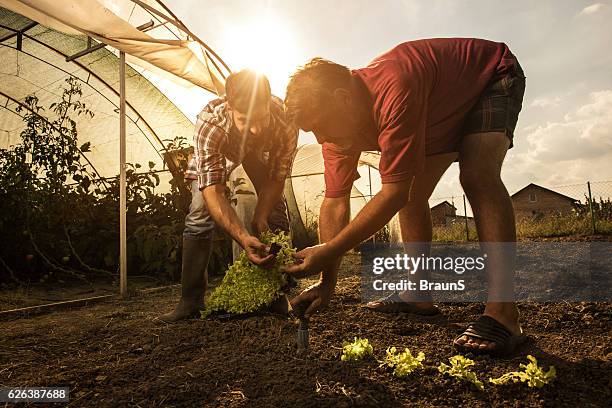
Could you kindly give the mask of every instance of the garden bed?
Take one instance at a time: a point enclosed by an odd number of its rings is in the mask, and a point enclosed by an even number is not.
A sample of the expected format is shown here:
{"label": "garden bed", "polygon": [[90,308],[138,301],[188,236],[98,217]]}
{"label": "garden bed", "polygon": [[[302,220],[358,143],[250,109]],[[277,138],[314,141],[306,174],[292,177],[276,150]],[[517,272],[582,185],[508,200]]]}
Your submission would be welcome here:
{"label": "garden bed", "polygon": [[[358,336],[368,338],[373,345],[375,356],[381,360],[388,345],[426,353],[425,365],[433,367],[453,356],[451,340],[482,311],[482,304],[441,305],[442,316],[427,318],[404,314],[393,316],[375,314],[360,307],[358,256],[349,254],[344,260],[336,295],[329,310],[312,320],[310,327],[311,348],[309,352],[298,354],[295,347],[296,326],[293,322],[272,316],[251,317],[243,320],[195,320],[169,326],[154,319],[174,306],[178,291],[164,292],[21,320],[0,323],[0,383],[4,386],[70,386],[71,406],[115,407],[120,406],[163,407],[216,406],[297,407],[382,406],[606,406],[612,384],[611,305],[593,303],[521,304],[522,323],[531,340],[511,359],[498,360],[476,356],[474,370],[485,383],[484,393],[440,374],[431,367],[400,379],[374,361],[346,363],[340,361],[342,341]],[[557,370],[556,383],[541,389],[531,389],[522,384],[495,386],[486,383],[487,379],[517,369],[528,354],[535,356],[543,367],[554,365]],[[310,282],[302,281],[302,288]]]}

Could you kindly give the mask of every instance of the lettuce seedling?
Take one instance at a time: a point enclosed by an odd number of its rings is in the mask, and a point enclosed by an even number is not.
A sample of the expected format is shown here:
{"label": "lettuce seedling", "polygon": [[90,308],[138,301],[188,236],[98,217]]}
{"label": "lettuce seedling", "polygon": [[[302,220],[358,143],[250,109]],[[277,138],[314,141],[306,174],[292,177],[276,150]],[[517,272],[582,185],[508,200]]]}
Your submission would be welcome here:
{"label": "lettuce seedling", "polygon": [[399,353],[395,347],[391,347],[386,350],[386,356],[383,361],[382,365],[394,368],[393,374],[398,377],[403,377],[408,375],[417,369],[424,368],[422,363],[426,357],[423,352],[419,352],[415,358],[407,347],[403,352]]}
{"label": "lettuce seedling", "polygon": [[355,337],[353,343],[345,342],[343,344],[343,353],[341,357],[341,361],[355,361],[360,360],[368,356],[373,355],[373,348],[367,339],[363,339]]}
{"label": "lettuce seedling", "polygon": [[450,366],[444,363],[439,364],[438,370],[440,373],[449,375],[469,382],[475,385],[480,391],[484,390],[484,385],[482,381],[478,380],[476,374],[468,368],[474,365],[474,361],[461,355],[456,355],[449,358],[451,364]]}
{"label": "lettuce seedling", "polygon": [[241,314],[255,311],[271,303],[283,293],[283,288],[287,283],[287,275],[281,271],[282,267],[294,263],[292,255],[296,252],[291,246],[290,237],[281,231],[277,234],[267,231],[262,234],[260,238],[261,242],[267,245],[276,247],[277,251],[274,261],[274,266],[267,269],[254,264],[249,260],[245,252],[241,252],[240,256],[228,269],[221,283],[212,292],[206,303],[206,308],[202,313],[202,317],[206,317],[213,312],[220,311],[237,314]]}
{"label": "lettuce seedling", "polygon": [[508,383],[509,381],[518,382],[526,382],[529,387],[541,388],[545,385],[550,384],[556,377],[556,370],[554,366],[550,366],[546,373],[542,368],[538,366],[537,359],[529,354],[527,358],[530,362],[527,364],[520,364],[519,367],[524,371],[512,372],[507,373],[496,379],[489,378],[489,382],[498,385],[502,385]]}

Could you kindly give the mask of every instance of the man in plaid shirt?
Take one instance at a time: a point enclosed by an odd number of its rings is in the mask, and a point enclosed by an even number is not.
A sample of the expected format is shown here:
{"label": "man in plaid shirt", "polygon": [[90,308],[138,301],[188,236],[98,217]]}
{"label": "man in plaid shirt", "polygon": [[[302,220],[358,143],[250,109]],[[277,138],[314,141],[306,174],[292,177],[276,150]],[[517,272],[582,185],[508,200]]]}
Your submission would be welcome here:
{"label": "man in plaid shirt", "polygon": [[[197,316],[204,305],[204,295],[207,284],[207,266],[210,258],[215,223],[222,228],[244,248],[250,260],[256,264],[264,264],[273,257],[267,254],[267,248],[256,236],[268,229],[290,231],[286,207],[282,194],[286,177],[290,174],[297,143],[298,129],[285,118],[282,101],[271,94],[269,82],[266,77],[248,69],[229,75],[226,82],[226,97],[212,100],[197,117],[194,140],[194,154],[184,178],[193,191],[189,214],[186,216],[183,237],[182,275],[182,292],[180,301],[175,310],[160,317],[162,321],[171,322]],[[251,224],[253,235],[249,232],[234,210],[226,194],[226,183],[231,172],[242,164],[259,196]]]}

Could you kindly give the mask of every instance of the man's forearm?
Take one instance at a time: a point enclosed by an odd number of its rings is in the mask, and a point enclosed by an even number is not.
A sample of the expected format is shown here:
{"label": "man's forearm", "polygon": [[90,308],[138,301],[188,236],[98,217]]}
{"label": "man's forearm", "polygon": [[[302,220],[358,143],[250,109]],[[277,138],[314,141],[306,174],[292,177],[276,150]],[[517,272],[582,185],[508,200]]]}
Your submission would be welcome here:
{"label": "man's forearm", "polygon": [[[350,217],[350,205],[349,196],[340,198],[325,198],[321,206],[319,220],[319,239],[321,243],[326,243],[330,241],[336,236],[348,225]],[[340,255],[337,259],[332,268],[322,271],[321,279],[335,286],[337,277],[337,271],[342,258]]]}
{"label": "man's forearm", "polygon": [[335,256],[340,256],[377,232],[404,206],[408,198],[412,180],[390,184],[384,184],[382,190],[369,201],[350,224],[336,235],[328,242],[329,249]]}
{"label": "man's forearm", "polygon": [[285,183],[284,181],[270,180],[258,193],[258,198],[256,207],[254,213],[254,219],[260,219],[267,221],[268,217],[279,200],[281,199]]}
{"label": "man's forearm", "polygon": [[202,192],[208,210],[214,221],[244,248],[244,239],[250,235],[228,200],[225,194],[225,186],[220,184],[215,184],[205,188]]}

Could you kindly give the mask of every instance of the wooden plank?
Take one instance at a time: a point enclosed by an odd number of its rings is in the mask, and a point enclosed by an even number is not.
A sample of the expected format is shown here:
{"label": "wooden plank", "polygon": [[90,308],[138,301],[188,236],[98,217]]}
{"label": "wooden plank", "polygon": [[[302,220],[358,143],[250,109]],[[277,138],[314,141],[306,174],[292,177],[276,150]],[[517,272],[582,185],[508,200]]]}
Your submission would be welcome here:
{"label": "wooden plank", "polygon": [[[108,295],[102,295],[73,300],[63,301],[39,305],[20,308],[3,311],[0,311],[0,321],[12,320],[60,311],[74,308],[87,306],[107,301],[118,300],[117,295],[112,294]],[[179,289],[181,285],[176,284],[166,286],[135,290],[134,296],[143,296],[168,290]]]}

